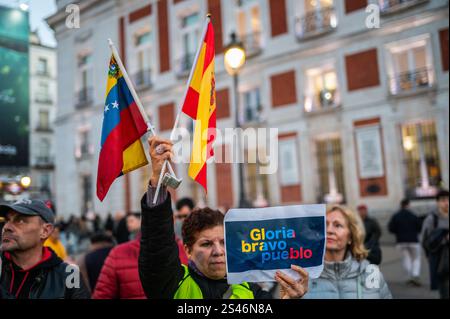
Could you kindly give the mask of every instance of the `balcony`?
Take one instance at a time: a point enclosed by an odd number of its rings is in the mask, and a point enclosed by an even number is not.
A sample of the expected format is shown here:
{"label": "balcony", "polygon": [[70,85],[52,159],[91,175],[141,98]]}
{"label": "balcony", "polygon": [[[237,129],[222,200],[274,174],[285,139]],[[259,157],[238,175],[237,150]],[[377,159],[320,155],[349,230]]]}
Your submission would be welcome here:
{"label": "balcony", "polygon": [[35,168],[42,169],[50,169],[54,168],[54,158],[51,156],[37,156],[35,160]]}
{"label": "balcony", "polygon": [[176,61],[176,74],[178,78],[186,77],[189,76],[195,57],[195,54],[188,53]]}
{"label": "balcony", "polygon": [[76,93],[76,97],[75,108],[78,109],[82,109],[91,106],[93,102],[93,88],[91,87],[87,87],[89,88],[84,88],[79,91]]}
{"label": "balcony", "polygon": [[134,84],[136,85],[137,89],[141,89],[153,87],[152,86],[151,69],[145,69],[147,70],[142,70],[138,72],[133,75]]}
{"label": "balcony", "polygon": [[302,17],[296,19],[295,26],[296,33],[297,39],[301,41],[328,33],[334,31],[337,26],[337,17],[336,12],[334,7],[327,7],[317,11],[312,11],[307,13]]}
{"label": "balcony", "polygon": [[257,127],[265,122],[264,121],[262,114],[263,106],[261,105],[253,106],[249,106],[249,105],[245,107],[242,118],[243,122],[242,125],[244,128],[247,127]]}
{"label": "balcony", "polygon": [[337,90],[323,90],[317,93],[317,97],[312,95],[306,96],[304,110],[306,114],[316,114],[320,113],[320,114],[334,111],[340,107],[340,101]]}
{"label": "balcony", "polygon": [[35,102],[43,104],[53,104],[53,101],[50,95],[48,94],[43,94],[37,93],[35,97]]}
{"label": "balcony", "polygon": [[53,129],[48,125],[38,124],[38,125],[35,130],[36,132],[41,133],[49,133],[53,132]]}
{"label": "balcony", "polygon": [[250,58],[259,54],[262,52],[262,33],[260,32],[254,32],[252,33],[240,36],[240,39],[244,47],[246,54],[247,58]]}
{"label": "balcony", "polygon": [[37,76],[49,78],[51,77],[50,72],[47,70],[37,70],[36,73]]}
{"label": "balcony", "polygon": [[417,5],[425,3],[429,1],[430,0],[379,0],[379,2],[380,10],[381,14],[390,14],[405,10]]}
{"label": "balcony", "polygon": [[422,68],[416,70],[400,73],[391,77],[389,82],[390,84],[390,94],[393,96],[401,96],[413,94],[422,92],[430,90],[434,85],[433,77],[433,73],[431,68]]}

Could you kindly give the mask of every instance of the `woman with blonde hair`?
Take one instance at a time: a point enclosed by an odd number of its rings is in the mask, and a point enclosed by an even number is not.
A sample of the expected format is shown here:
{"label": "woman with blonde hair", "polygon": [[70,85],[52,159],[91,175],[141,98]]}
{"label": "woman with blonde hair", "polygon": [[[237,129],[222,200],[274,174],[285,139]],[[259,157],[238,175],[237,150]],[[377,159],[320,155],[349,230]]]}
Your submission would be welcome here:
{"label": "woman with blonde hair", "polygon": [[326,221],[326,228],[327,236],[324,268],[322,273],[318,279],[310,279],[309,284],[309,291],[303,298],[318,299],[391,299],[392,295],[378,267],[369,263],[366,259],[368,251],[364,246],[364,230],[362,222],[359,216],[349,209],[342,206],[332,206],[327,210]]}

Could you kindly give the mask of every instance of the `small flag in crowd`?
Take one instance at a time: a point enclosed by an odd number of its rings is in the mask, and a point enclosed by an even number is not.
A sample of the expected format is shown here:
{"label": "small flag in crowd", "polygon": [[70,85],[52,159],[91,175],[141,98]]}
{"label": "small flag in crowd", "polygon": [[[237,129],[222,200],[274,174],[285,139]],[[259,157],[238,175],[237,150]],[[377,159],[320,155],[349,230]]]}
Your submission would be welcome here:
{"label": "small flag in crowd", "polygon": [[101,141],[101,147],[98,166],[97,181],[97,195],[101,202],[103,201],[112,183],[118,177],[148,164],[144,149],[140,139],[147,131],[147,124],[143,118],[118,65],[113,55],[109,65],[103,123]]}
{"label": "small flag in crowd", "polygon": [[216,106],[215,75],[214,60],[215,56],[214,41],[214,32],[212,23],[208,20],[207,30],[204,38],[202,42],[199,55],[193,66],[193,74],[183,106],[182,111],[196,121],[194,133],[193,142],[190,165],[188,171],[188,175],[202,186],[207,192],[207,166],[206,161],[214,155],[212,144],[215,138],[216,122]]}

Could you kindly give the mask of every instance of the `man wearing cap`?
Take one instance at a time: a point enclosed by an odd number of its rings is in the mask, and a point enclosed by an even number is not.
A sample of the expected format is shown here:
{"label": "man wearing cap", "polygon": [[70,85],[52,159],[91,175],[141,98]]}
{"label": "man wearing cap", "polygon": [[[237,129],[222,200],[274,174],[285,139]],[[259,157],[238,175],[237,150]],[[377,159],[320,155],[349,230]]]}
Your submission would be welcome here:
{"label": "man wearing cap", "polygon": [[1,256],[0,287],[0,298],[25,299],[89,299],[90,295],[85,287],[78,268],[63,262],[50,248],[44,247],[44,243],[54,230],[55,215],[51,209],[47,207],[43,201],[23,199],[11,205],[0,205],[0,214],[5,220],[0,245]]}

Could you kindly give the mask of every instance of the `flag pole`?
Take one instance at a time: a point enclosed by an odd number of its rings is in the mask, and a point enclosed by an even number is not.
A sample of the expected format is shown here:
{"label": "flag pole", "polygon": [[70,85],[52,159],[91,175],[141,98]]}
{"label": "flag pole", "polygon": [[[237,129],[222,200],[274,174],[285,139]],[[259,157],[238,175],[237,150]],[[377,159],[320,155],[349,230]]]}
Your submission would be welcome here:
{"label": "flag pole", "polygon": [[[183,105],[188,93],[190,84],[193,76],[195,67],[197,63],[201,50],[204,39],[205,38],[210,20],[211,14],[207,14],[199,44],[190,73],[184,95],[181,104],[179,105],[177,115],[170,136],[170,140],[172,141],[174,137],[174,132],[178,125]],[[160,189],[162,180],[162,177],[165,170],[166,165],[169,163],[166,159],[163,164],[155,195],[153,200],[153,204],[156,204]]]}
{"label": "flag pole", "polygon": [[[112,40],[108,38],[108,43],[114,57],[122,73],[123,77],[129,88],[132,96],[137,105],[139,110],[147,125],[147,131],[150,131],[156,137],[156,132],[151,124],[147,114],[144,110],[143,106],[132,83],[124,66],[121,59],[119,54]],[[176,177],[173,169],[170,163],[168,163],[168,167],[171,174]]]}

